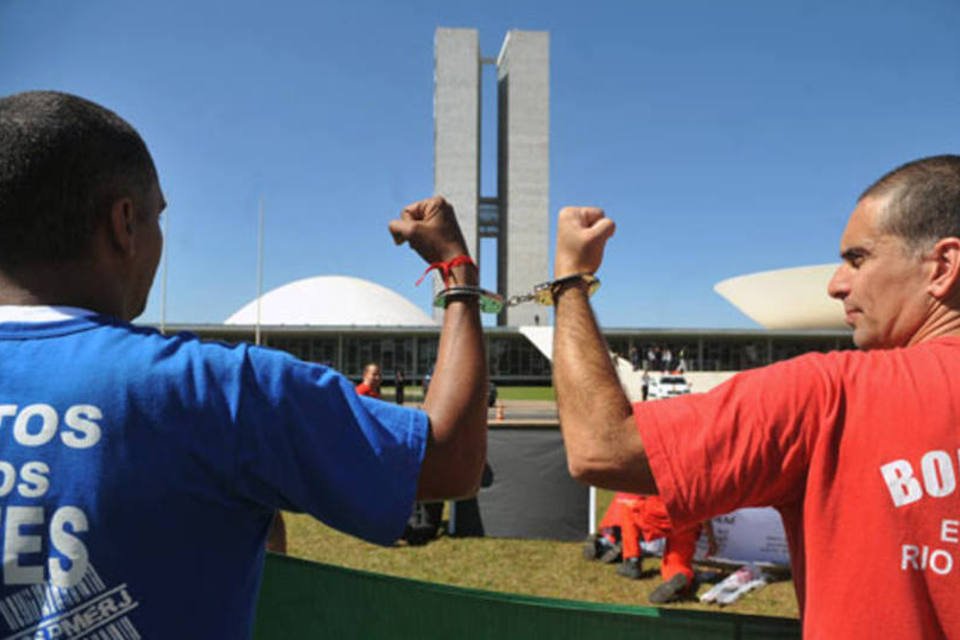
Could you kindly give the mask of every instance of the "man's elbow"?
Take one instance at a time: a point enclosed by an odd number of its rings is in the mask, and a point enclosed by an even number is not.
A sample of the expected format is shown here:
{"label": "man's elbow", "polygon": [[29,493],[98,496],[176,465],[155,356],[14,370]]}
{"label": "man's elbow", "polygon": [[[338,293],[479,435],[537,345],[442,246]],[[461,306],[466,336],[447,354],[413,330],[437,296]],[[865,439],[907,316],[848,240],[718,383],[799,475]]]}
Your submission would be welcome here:
{"label": "man's elbow", "polygon": [[580,482],[594,486],[606,487],[612,478],[616,477],[618,470],[611,465],[609,460],[604,460],[583,455],[576,456],[570,455],[568,459],[568,470],[572,478]]}
{"label": "man's elbow", "polygon": [[485,437],[460,444],[455,452],[451,452],[449,469],[451,469],[449,484],[447,491],[450,497],[459,498],[475,496],[479,490],[486,460],[486,436],[484,432]]}
{"label": "man's elbow", "polygon": [[645,455],[632,456],[623,452],[613,454],[584,452],[579,454],[568,453],[568,470],[572,478],[584,484],[607,489],[647,494],[654,494],[658,492],[647,462]]}
{"label": "man's elbow", "polygon": [[486,433],[486,420],[474,423],[459,425],[463,428],[438,428],[433,431],[428,453],[432,471],[428,474],[437,481],[430,483],[431,491],[436,493],[435,497],[447,499],[475,496],[479,489],[486,459],[487,440]]}
{"label": "man's elbow", "polygon": [[429,470],[425,469],[421,477],[421,482],[418,491],[418,499],[426,501],[433,500],[461,499],[475,496],[478,492],[480,487],[485,459],[485,447],[468,455],[442,455],[442,459],[438,460],[431,464]]}

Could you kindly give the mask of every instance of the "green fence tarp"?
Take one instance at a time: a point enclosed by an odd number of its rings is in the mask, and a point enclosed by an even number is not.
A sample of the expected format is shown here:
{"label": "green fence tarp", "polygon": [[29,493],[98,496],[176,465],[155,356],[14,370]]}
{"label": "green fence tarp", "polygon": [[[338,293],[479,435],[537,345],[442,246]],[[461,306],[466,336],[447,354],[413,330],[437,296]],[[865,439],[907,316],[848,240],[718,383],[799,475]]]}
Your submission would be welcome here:
{"label": "green fence tarp", "polygon": [[465,640],[527,638],[616,640],[622,638],[688,639],[693,638],[723,639],[800,638],[800,626],[796,620],[769,617],[611,605],[499,593],[454,587],[330,566],[287,557],[270,555],[266,564],[254,635],[257,640],[274,640],[296,638],[395,638]]}

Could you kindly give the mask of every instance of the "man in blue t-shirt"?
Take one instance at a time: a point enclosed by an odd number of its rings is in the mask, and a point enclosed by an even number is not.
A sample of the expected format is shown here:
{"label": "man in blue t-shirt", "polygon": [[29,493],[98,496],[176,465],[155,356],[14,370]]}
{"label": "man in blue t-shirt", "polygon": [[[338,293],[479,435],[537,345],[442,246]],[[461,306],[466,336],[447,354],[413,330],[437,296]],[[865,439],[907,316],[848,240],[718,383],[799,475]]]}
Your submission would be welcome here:
{"label": "man in blue t-shirt", "polygon": [[[143,311],[161,251],[159,216],[165,205],[150,153],[136,131],[112,112],[80,98],[55,92],[31,92],[0,99],[0,542],[3,546],[0,637],[74,637],[91,633],[113,638],[248,638],[263,561],[265,536],[276,508],[307,512],[341,530],[384,545],[400,536],[414,500],[466,496],[476,491],[485,457],[485,360],[476,298],[468,287],[447,303],[433,383],[421,411],[357,396],[350,381],[334,371],[266,348],[205,343],[190,335],[167,336],[128,323]],[[389,227],[397,243],[407,241],[428,263],[447,262],[467,251],[451,207],[439,197],[409,205]],[[477,285],[476,266],[460,261],[448,274],[459,284]]]}

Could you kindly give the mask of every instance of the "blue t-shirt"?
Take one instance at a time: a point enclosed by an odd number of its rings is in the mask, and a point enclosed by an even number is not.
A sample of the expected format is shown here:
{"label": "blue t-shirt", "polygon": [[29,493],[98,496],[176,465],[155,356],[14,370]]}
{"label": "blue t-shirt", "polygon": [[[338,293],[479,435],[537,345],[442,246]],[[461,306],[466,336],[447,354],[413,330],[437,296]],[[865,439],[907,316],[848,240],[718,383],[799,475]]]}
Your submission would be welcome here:
{"label": "blue t-shirt", "polygon": [[0,597],[0,638],[73,638],[102,630],[107,638],[248,638],[263,564],[265,538],[275,508],[307,512],[344,532],[387,545],[400,536],[412,505],[429,429],[425,413],[355,395],[352,383],[330,368],[302,362],[273,349],[202,342],[192,335],[167,336],[106,317],[71,313],[43,321],[11,321],[0,306],[0,539],[3,548],[3,588]]}

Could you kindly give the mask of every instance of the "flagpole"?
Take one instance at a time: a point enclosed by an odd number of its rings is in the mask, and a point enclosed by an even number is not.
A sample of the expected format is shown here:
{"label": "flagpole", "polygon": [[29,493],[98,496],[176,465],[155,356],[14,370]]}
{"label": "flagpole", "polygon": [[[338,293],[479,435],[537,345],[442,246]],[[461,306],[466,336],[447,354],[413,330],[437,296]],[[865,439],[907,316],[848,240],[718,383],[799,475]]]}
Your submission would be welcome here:
{"label": "flagpole", "polygon": [[258,229],[257,252],[257,287],[256,310],[255,339],[255,345],[261,345],[261,305],[263,278],[263,239],[264,211],[263,198],[261,197],[259,201]]}

